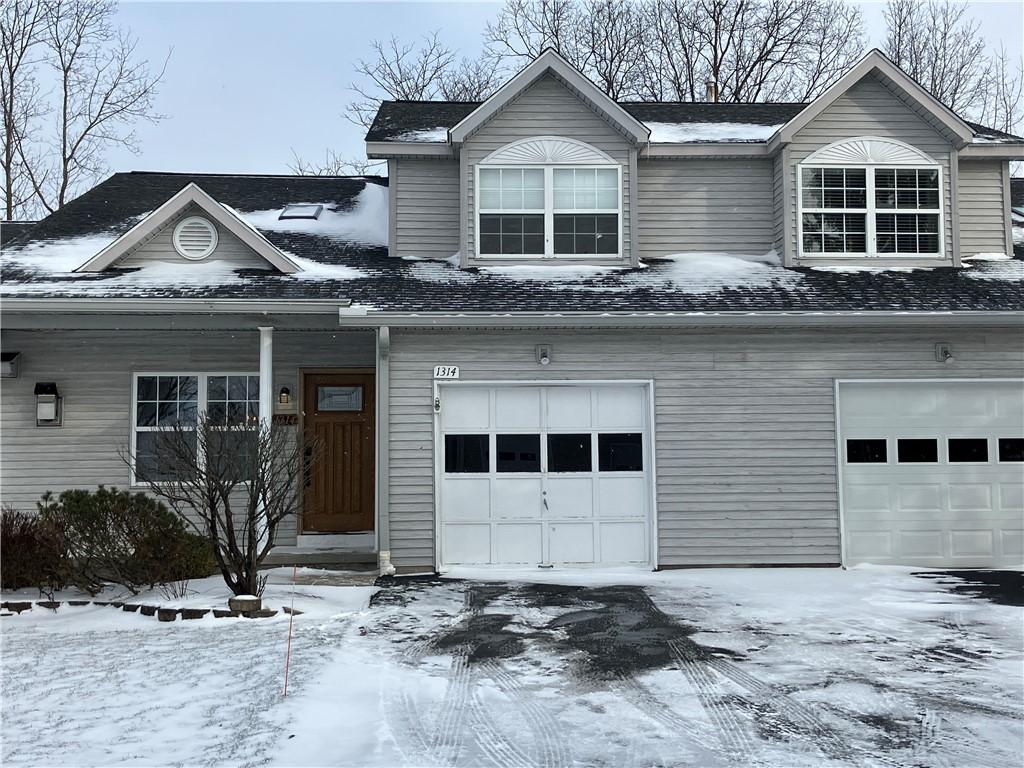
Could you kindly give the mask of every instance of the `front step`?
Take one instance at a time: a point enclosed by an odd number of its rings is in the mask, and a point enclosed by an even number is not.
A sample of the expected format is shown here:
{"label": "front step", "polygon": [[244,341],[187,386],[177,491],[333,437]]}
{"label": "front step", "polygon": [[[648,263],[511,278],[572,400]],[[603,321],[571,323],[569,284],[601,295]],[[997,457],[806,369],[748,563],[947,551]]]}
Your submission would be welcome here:
{"label": "front step", "polygon": [[262,563],[264,567],[297,566],[332,568],[341,568],[345,570],[378,570],[378,559],[376,551],[363,549],[345,549],[325,547],[291,546],[278,546],[272,548]]}

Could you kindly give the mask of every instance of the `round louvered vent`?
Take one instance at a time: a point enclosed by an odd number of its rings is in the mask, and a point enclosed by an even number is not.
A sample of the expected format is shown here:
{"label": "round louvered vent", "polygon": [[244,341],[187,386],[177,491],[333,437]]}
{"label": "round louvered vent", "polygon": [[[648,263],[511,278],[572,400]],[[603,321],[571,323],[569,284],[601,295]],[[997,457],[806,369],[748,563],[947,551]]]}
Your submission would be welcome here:
{"label": "round louvered vent", "polygon": [[208,220],[202,217],[192,216],[184,219],[176,226],[173,235],[173,245],[178,254],[189,260],[200,260],[206,258],[215,250],[218,240],[217,231],[214,225]]}

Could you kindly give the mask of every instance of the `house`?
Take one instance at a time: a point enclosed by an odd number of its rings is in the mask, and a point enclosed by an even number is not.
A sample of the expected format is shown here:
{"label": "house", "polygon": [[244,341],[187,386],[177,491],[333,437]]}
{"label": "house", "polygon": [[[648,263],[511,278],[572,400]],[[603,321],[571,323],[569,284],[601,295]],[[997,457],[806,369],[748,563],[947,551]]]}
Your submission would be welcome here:
{"label": "house", "polygon": [[875,50],[811,104],[615,103],[553,51],[545,52],[483,103],[384,102],[366,139],[368,156],[387,160],[388,179],[136,173],[114,175],[6,245],[3,254],[2,502],[28,510],[45,490],[135,483],[118,451],[129,446],[141,457],[162,421],[204,410],[229,419],[272,419],[325,436],[324,473],[306,492],[303,512],[277,541],[281,553],[353,547],[409,573],[467,564],[525,567],[580,565],[680,566],[893,563],[921,566],[1003,567],[1024,561],[1024,261],[1012,258],[1009,161],[1024,159],[1024,139],[964,121]]}

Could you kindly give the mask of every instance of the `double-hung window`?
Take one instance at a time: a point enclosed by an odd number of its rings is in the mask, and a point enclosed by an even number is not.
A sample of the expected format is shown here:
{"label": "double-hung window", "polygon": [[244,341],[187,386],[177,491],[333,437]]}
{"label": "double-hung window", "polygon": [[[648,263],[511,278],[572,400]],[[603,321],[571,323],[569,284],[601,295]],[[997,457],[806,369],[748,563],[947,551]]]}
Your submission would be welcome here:
{"label": "double-hung window", "polygon": [[942,254],[940,173],[937,167],[921,168],[866,166],[845,167],[804,165],[799,168],[800,190],[800,235],[801,255],[810,257],[883,256],[938,257]]}
{"label": "double-hung window", "polygon": [[243,373],[141,373],[133,377],[132,450],[135,461],[132,473],[132,482],[147,480],[175,481],[175,472],[173,466],[165,466],[159,450],[161,433],[178,427],[184,432],[195,431],[200,414],[206,414],[210,427],[224,429],[223,449],[244,454],[254,436],[246,433],[245,426],[254,426],[258,423],[259,375]]}
{"label": "double-hung window", "polygon": [[571,258],[593,257],[616,258],[621,255],[622,208],[621,203],[621,169],[617,164],[579,166],[559,165],[519,167],[479,167],[478,172],[478,224],[477,255],[484,258]]}

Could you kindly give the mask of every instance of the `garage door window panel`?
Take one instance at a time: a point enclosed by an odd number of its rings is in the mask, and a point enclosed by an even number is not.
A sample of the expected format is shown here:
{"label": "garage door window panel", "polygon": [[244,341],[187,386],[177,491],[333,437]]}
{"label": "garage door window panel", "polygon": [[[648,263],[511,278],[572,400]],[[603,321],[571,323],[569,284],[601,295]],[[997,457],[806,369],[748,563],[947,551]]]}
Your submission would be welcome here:
{"label": "garage door window panel", "polygon": [[445,472],[465,474],[472,473],[488,473],[490,468],[489,457],[489,437],[485,435],[468,435],[450,434],[445,436]]}
{"label": "garage door window panel", "polygon": [[897,440],[897,459],[899,463],[938,463],[938,439],[905,438]]}
{"label": "garage door window panel", "polygon": [[953,463],[987,463],[989,459],[988,452],[988,440],[984,438],[949,438],[947,448],[948,462]]}
{"label": "garage door window panel", "polygon": [[644,470],[642,434],[638,433],[612,434],[599,434],[598,440],[599,472],[640,472]]}
{"label": "garage door window panel", "polygon": [[1024,438],[999,438],[998,442],[999,462],[1024,462]]}
{"label": "garage door window panel", "polygon": [[850,439],[846,440],[847,454],[847,463],[856,464],[868,464],[887,463],[887,440],[883,438],[879,439],[871,438],[869,439]]}
{"label": "garage door window panel", "polygon": [[496,438],[496,472],[501,473],[537,473],[541,471],[540,434],[498,434]]}
{"label": "garage door window panel", "polygon": [[548,472],[555,473],[592,472],[592,443],[590,434],[549,434],[547,438]]}

